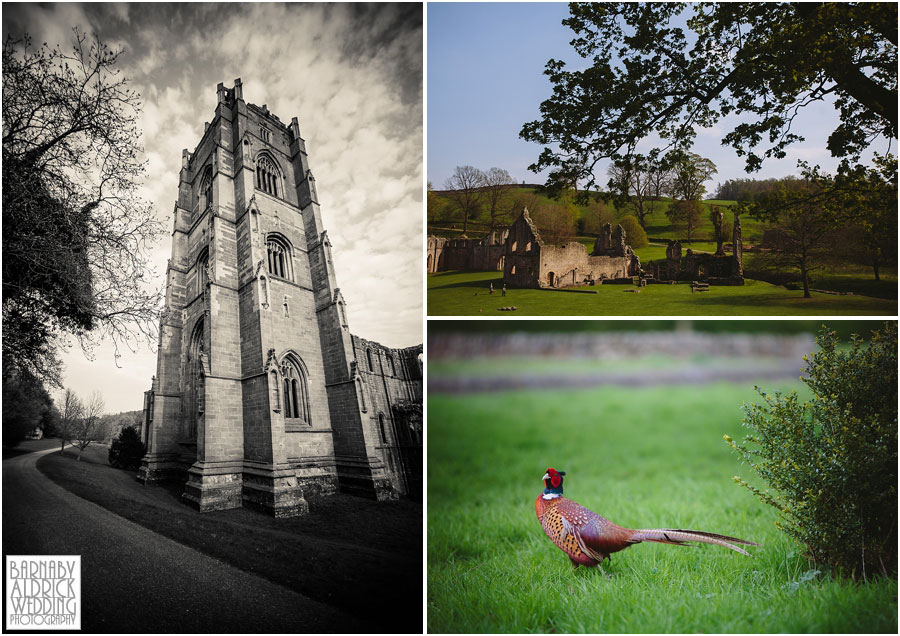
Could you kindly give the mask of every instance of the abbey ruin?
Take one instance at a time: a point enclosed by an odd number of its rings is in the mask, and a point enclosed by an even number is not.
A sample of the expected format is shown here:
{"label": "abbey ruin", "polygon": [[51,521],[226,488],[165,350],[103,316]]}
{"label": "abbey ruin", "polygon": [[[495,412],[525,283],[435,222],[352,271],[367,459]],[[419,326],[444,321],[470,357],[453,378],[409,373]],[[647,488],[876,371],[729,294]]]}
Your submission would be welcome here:
{"label": "abbey ruin", "polygon": [[715,254],[698,252],[688,249],[682,255],[682,243],[677,240],[668,242],[665,258],[650,261],[644,266],[626,240],[626,233],[620,224],[614,228],[608,223],[602,228],[590,255],[584,244],[572,241],[561,247],[544,243],[527,210],[523,208],[521,214],[509,228],[495,230],[483,239],[427,237],[427,271],[431,273],[450,270],[503,271],[503,284],[510,287],[556,289],[574,286],[610,283],[700,281],[712,284],[743,285],[741,229],[739,214],[734,217],[732,254],[725,254],[721,218],[717,225],[717,250]]}

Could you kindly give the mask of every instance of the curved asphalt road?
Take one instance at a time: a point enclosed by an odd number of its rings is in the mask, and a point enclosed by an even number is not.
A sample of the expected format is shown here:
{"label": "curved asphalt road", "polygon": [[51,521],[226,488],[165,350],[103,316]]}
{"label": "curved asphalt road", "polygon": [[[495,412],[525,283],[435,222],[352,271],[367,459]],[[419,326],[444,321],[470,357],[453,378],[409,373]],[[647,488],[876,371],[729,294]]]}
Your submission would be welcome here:
{"label": "curved asphalt road", "polygon": [[43,455],[57,449],[44,450],[3,460],[3,554],[22,555],[37,554],[82,555],[82,632],[208,632],[285,632],[367,632],[366,624],[339,611],[193,550],[118,516],[59,487],[37,470],[35,463]]}

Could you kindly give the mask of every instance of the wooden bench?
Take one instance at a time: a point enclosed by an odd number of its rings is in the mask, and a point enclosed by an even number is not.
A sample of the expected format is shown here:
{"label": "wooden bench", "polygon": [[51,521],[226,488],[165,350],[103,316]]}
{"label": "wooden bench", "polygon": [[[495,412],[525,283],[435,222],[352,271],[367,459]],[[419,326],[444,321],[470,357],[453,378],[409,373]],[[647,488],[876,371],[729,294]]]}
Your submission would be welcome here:
{"label": "wooden bench", "polygon": [[709,292],[709,283],[705,282],[692,281],[691,286],[692,294],[694,291],[701,292]]}

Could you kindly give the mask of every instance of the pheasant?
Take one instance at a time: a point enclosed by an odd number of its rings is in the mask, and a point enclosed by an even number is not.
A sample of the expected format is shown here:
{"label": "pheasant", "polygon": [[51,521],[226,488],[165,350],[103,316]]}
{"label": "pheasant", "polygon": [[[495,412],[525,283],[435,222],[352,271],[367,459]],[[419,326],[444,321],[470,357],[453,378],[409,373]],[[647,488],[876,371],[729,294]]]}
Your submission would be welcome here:
{"label": "pheasant", "polygon": [[688,545],[688,541],[708,543],[724,546],[748,556],[752,555],[731,543],[756,546],[760,544],[732,537],[712,533],[689,530],[661,529],[628,529],[617,525],[573,501],[562,496],[564,473],[549,467],[543,477],[545,489],[536,499],[536,512],[547,537],[568,555],[575,569],[580,565],[600,568],[600,564],[613,553],[643,541],[647,541],[677,545]]}

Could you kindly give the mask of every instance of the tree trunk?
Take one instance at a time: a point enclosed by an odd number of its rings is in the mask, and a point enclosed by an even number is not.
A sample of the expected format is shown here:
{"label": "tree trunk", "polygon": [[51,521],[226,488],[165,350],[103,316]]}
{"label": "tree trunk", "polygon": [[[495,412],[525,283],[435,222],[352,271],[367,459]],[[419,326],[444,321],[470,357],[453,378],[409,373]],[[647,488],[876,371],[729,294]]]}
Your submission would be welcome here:
{"label": "tree trunk", "polygon": [[873,257],[873,261],[872,264],[874,272],[874,277],[875,281],[880,281],[880,265],[878,257]]}
{"label": "tree trunk", "polygon": [[64,439],[62,440],[61,441],[61,448],[60,452],[61,456],[64,452],[65,444],[66,443]]}
{"label": "tree trunk", "polygon": [[467,209],[463,209],[464,217],[464,223],[463,234],[467,235],[467,231],[468,217],[469,212]]}
{"label": "tree trunk", "polygon": [[805,266],[801,264],[801,273],[803,284],[804,298],[811,298],[808,273]]}

